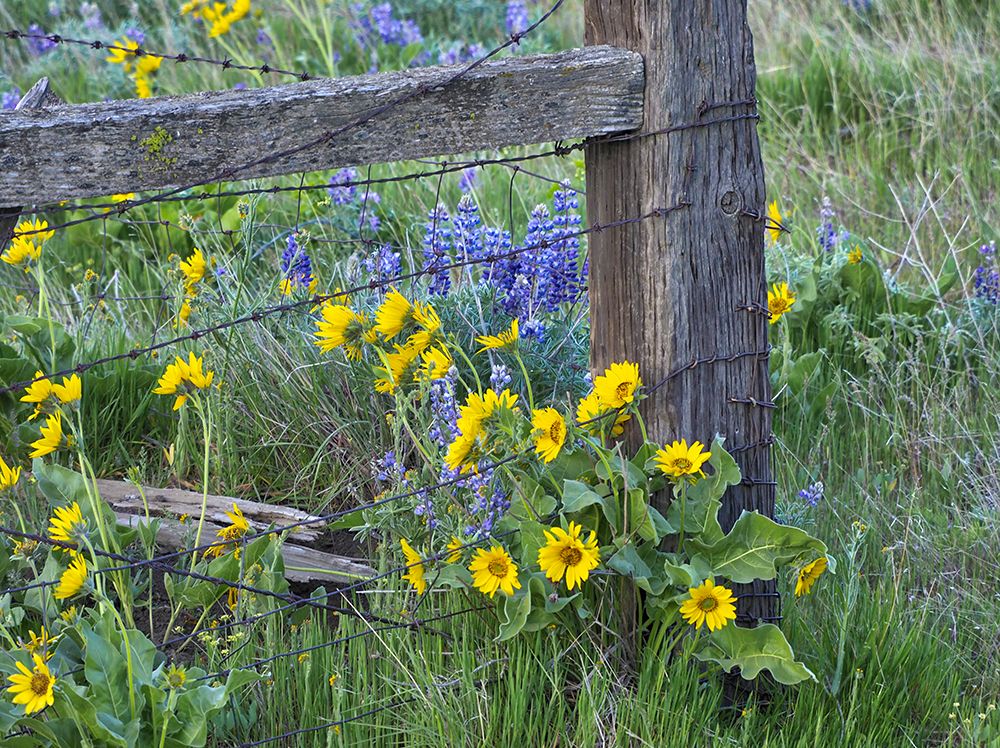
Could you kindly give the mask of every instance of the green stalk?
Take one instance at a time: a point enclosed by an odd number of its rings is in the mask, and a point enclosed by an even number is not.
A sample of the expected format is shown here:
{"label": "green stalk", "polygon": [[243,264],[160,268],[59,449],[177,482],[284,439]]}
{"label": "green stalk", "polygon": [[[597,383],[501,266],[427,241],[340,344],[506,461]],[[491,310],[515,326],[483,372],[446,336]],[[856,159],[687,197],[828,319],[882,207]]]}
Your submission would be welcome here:
{"label": "green stalk", "polygon": [[[202,477],[203,487],[202,499],[198,527],[196,533],[194,544],[196,548],[200,546],[207,506],[210,450],[211,422],[211,409],[207,411],[199,396],[192,395],[192,399],[200,418],[202,425],[204,445],[203,456],[203,473]],[[193,571],[197,560],[197,552],[193,552],[191,558],[190,571]]]}

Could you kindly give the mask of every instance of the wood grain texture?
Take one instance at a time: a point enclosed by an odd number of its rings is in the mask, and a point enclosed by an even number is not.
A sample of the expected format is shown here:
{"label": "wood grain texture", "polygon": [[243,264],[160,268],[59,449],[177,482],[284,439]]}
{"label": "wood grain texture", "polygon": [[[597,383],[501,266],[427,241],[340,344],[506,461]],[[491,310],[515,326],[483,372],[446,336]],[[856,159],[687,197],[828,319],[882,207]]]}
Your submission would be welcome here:
{"label": "wood grain texture", "polygon": [[[281,550],[285,568],[285,577],[291,581],[348,584],[376,576],[376,571],[363,562],[286,542]],[[194,530],[192,521],[184,524],[172,519],[161,519],[156,541],[161,547],[173,550],[190,544]],[[117,524],[128,527],[137,527],[144,517],[116,511]],[[203,531],[208,538],[214,538],[222,525],[206,521]]]}
{"label": "wood grain texture", "polygon": [[[144,494],[151,516],[174,518],[187,515],[197,520],[201,512],[202,494],[198,492],[173,488],[157,488],[142,486],[142,495],[133,484],[121,481],[98,479],[96,483],[100,495],[113,509],[130,514],[145,514],[145,507],[143,501]],[[236,504],[254,531],[263,531],[272,525],[281,526],[314,519],[315,516],[291,507],[274,505],[238,498],[209,494],[206,503],[206,520],[222,526],[230,524],[226,514]],[[300,542],[311,543],[318,539],[325,523],[320,521],[314,526],[297,527],[289,531],[289,538]]]}
{"label": "wood grain texture", "polygon": [[[0,206],[109,195],[164,187],[193,186],[228,178],[253,178],[599,135],[635,129],[642,120],[643,68],[639,54],[609,47],[594,47],[555,54],[504,58],[487,62],[451,81],[464,66],[439,67],[305,82],[257,89],[64,106],[40,111],[0,112]],[[419,94],[320,144],[301,148],[373,114],[377,109],[416,90]]]}
{"label": "wood grain texture", "polygon": [[[590,239],[591,365],[598,374],[610,363],[627,359],[639,363],[642,379],[649,386],[697,358],[767,350],[767,317],[736,309],[752,303],[767,308],[764,263],[764,176],[755,120],[744,118],[754,112],[756,76],[752,38],[746,17],[746,0],[586,0],[586,42],[630,48],[644,55],[646,79],[643,132],[683,128],[624,142],[592,145],[586,153],[588,220],[601,224],[686,202],[690,205],[665,216],[594,234]],[[678,375],[642,404],[650,437],[661,442],[684,438],[709,443],[717,432],[726,437],[728,447],[761,442],[772,433],[770,410],[731,402],[730,398],[771,399],[766,356],[749,356],[726,363],[704,364]],[[775,488],[771,485],[770,450],[764,445],[735,454],[743,474],[766,483],[733,487],[726,495],[720,521],[727,530],[743,510],[756,510],[773,517]],[[750,596],[745,588],[739,612],[751,621],[776,615],[774,597]],[[642,438],[635,429],[630,436],[634,444]],[[773,582],[756,591],[773,592]]]}

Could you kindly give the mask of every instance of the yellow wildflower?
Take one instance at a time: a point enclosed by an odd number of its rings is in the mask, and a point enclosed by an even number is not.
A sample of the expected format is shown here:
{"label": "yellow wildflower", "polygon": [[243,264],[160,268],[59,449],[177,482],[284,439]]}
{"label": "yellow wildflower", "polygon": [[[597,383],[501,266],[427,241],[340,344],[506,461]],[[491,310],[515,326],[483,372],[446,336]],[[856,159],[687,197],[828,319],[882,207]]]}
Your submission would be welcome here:
{"label": "yellow wildflower", "polygon": [[518,320],[514,319],[511,323],[509,329],[496,335],[478,336],[475,341],[482,346],[479,352],[489,350],[500,349],[513,346],[517,343],[519,336]]}
{"label": "yellow wildflower", "polygon": [[602,375],[595,377],[593,389],[602,405],[613,408],[618,408],[633,402],[636,390],[641,386],[642,382],[639,373],[638,365],[627,361],[619,363],[613,363]]}
{"label": "yellow wildflower", "polygon": [[174,363],[168,365],[164,373],[158,381],[158,386],[153,390],[154,394],[169,395],[175,395],[173,410],[177,410],[182,407],[192,392],[192,388],[203,390],[211,387],[214,377],[214,372],[204,370],[203,357],[196,357],[194,352],[190,352],[187,362],[179,356],[175,357]]}
{"label": "yellow wildflower", "polygon": [[857,264],[861,262],[863,258],[862,250],[859,246],[855,246],[852,250],[849,251],[847,258],[849,264]]}
{"label": "yellow wildflower", "polygon": [[339,347],[343,347],[349,360],[357,360],[361,358],[368,323],[365,316],[354,311],[345,305],[331,305],[324,305],[320,310],[321,318],[315,322],[318,330],[313,334],[317,339],[312,342],[323,352],[327,353]]}
{"label": "yellow wildflower", "polygon": [[446,547],[450,552],[446,559],[447,563],[458,563],[461,559],[462,551],[465,545],[461,539],[456,536],[452,536]]}
{"label": "yellow wildflower", "polygon": [[385,299],[376,313],[376,323],[375,330],[389,341],[400,333],[413,318],[414,309],[409,300],[395,289],[391,289],[386,295]]}
{"label": "yellow wildflower", "polygon": [[45,425],[40,428],[41,438],[31,443],[33,450],[28,456],[32,458],[44,456],[56,451],[64,444],[68,446],[70,442],[69,437],[64,438],[62,427],[61,413],[57,412],[47,417]]}
{"label": "yellow wildflower", "polygon": [[703,466],[711,457],[711,453],[704,451],[704,445],[699,441],[694,441],[689,447],[685,439],[671,443],[658,450],[655,455],[657,467],[666,475],[675,479],[687,478],[692,481],[699,477],[704,477]]}
{"label": "yellow wildflower", "polygon": [[87,568],[85,560],[82,554],[76,553],[70,563],[68,567],[62,574],[53,596],[58,600],[68,599],[80,592],[86,582],[87,576]]}
{"label": "yellow wildflower", "polygon": [[828,564],[828,560],[826,556],[821,556],[803,567],[798,574],[795,590],[795,596],[798,597],[804,594],[808,594],[814,584],[827,568]]}
{"label": "yellow wildflower", "polygon": [[557,457],[565,442],[567,434],[566,424],[562,415],[553,408],[549,407],[541,410],[534,410],[532,423],[535,437],[535,450],[543,462],[548,463]]}
{"label": "yellow wildflower", "polygon": [[[616,409],[602,404],[594,390],[584,398],[578,404],[576,415],[577,424],[593,434],[599,434],[608,418],[600,418],[604,414]],[[624,430],[624,424],[631,420],[631,414],[622,412],[615,416],[611,431],[611,436],[620,436]]]}
{"label": "yellow wildflower", "polygon": [[735,601],[732,591],[723,586],[714,584],[711,579],[706,579],[701,586],[689,589],[690,598],[683,602],[680,608],[681,615],[688,623],[700,629],[703,624],[707,623],[710,631],[714,631],[722,628],[728,624],[729,620],[735,620],[736,616]]}
{"label": "yellow wildflower", "polygon": [[783,315],[789,311],[796,300],[795,296],[790,292],[787,283],[783,282],[780,285],[776,283],[772,285],[772,289],[768,293],[768,308],[771,315],[770,320],[770,324],[775,324]]}
{"label": "yellow wildflower", "polygon": [[203,280],[207,271],[207,261],[200,249],[196,247],[191,255],[186,260],[179,262],[179,267],[185,278],[185,289],[187,296],[195,296],[197,284]]}
{"label": "yellow wildflower", "polygon": [[502,546],[496,545],[487,550],[483,549],[477,549],[476,555],[468,568],[473,575],[473,585],[492,599],[499,588],[508,596],[514,595],[514,588],[520,589],[521,585],[517,576],[518,568],[509,554]]}
{"label": "yellow wildflower", "polygon": [[78,502],[74,501],[69,507],[55,507],[54,516],[50,519],[49,536],[52,540],[65,544],[71,547],[55,546],[60,550],[72,553],[87,531],[87,525]]}
{"label": "yellow wildflower", "polygon": [[414,380],[419,381],[428,381],[444,378],[453,365],[454,361],[449,351],[441,345],[426,350],[421,354],[422,364],[414,373]]}
{"label": "yellow wildflower", "polygon": [[551,581],[557,583],[565,577],[568,590],[571,591],[589,578],[589,573],[600,564],[600,555],[595,532],[591,531],[585,543],[581,538],[582,526],[570,521],[568,531],[556,526],[544,532],[548,542],[538,552],[538,563],[541,569]]}
{"label": "yellow wildflower", "polygon": [[422,594],[425,592],[427,585],[424,575],[424,567],[421,561],[420,555],[412,548],[406,539],[400,537],[400,542],[406,561],[408,569],[402,578],[411,584],[418,594]]}
{"label": "yellow wildflower", "polygon": [[52,384],[52,392],[61,404],[68,404],[80,400],[82,395],[82,385],[80,377],[76,374],[73,374],[69,377],[63,377],[62,384]]}
{"label": "yellow wildflower", "polygon": [[112,202],[119,203],[134,200],[135,198],[135,192],[129,192],[127,193],[116,193],[111,196]]}
{"label": "yellow wildflower", "polygon": [[0,490],[12,489],[17,483],[19,479],[21,471],[20,466],[9,466],[0,455]]}
{"label": "yellow wildflower", "polygon": [[769,204],[767,212],[767,216],[766,229],[773,245],[779,241],[782,231],[782,217],[776,199]]}
{"label": "yellow wildflower", "polygon": [[33,670],[29,670],[22,662],[14,662],[19,672],[7,677],[12,684],[7,691],[14,694],[13,703],[24,705],[26,715],[33,714],[42,710],[54,703],[53,687],[55,679],[45,662],[37,655],[32,655],[34,666]]}

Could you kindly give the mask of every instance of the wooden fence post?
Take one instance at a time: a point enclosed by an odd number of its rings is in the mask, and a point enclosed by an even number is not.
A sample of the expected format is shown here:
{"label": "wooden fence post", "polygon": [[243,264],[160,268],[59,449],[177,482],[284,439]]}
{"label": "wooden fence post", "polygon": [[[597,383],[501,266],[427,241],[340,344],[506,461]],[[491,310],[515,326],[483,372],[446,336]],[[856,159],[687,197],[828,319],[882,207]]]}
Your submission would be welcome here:
{"label": "wooden fence post", "polygon": [[[716,433],[724,435],[744,475],[744,483],[728,492],[719,520],[726,531],[745,508],[773,517],[775,489],[770,470],[771,398],[766,355],[768,325],[763,251],[765,188],[756,123],[754,47],[743,0],[585,0],[585,43],[609,44],[639,52],[645,60],[644,133],[642,137],[594,143],[586,152],[587,212],[592,225],[661,208],[684,206],[659,217],[595,233],[590,239],[591,368],[598,374],[611,362],[626,359],[639,363],[643,383],[649,386],[682,369],[643,403],[650,438],[661,441],[685,438],[708,444]],[[772,584],[738,585],[740,622],[745,626],[776,617],[777,602]],[[636,443],[642,438],[634,431],[629,437]]]}

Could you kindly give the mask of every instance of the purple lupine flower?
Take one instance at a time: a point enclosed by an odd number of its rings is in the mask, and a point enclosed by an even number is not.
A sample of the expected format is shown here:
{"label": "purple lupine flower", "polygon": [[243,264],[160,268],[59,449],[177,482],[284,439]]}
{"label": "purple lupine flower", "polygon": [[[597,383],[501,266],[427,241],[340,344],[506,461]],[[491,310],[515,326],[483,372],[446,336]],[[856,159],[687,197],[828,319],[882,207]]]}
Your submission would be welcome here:
{"label": "purple lupine flower", "polygon": [[83,27],[88,30],[97,30],[103,27],[103,23],[100,10],[96,3],[88,2],[83,2],[80,6],[79,10],[82,21]]}
{"label": "purple lupine flower", "polygon": [[994,306],[1000,304],[1000,258],[997,254],[995,242],[980,246],[981,262],[974,274],[974,296]]}
{"label": "purple lupine flower", "polygon": [[416,516],[423,517],[426,523],[427,527],[432,529],[438,526],[439,522],[435,517],[433,505],[429,489],[423,489],[418,495],[418,502],[415,506],[413,511]]}
{"label": "purple lupine flower", "polygon": [[139,29],[135,27],[129,27],[124,32],[125,37],[134,41],[137,45],[142,46],[145,40],[145,34]]}
{"label": "purple lupine flower", "polygon": [[247,84],[244,82],[239,82],[235,84],[234,83],[233,90],[243,90],[247,89]]}
{"label": "purple lupine flower", "polygon": [[446,209],[442,205],[430,211],[425,226],[425,232],[423,244],[424,266],[424,271],[432,271],[432,279],[429,291],[433,295],[447,295],[451,287],[451,276],[448,268],[436,272],[436,268],[451,264],[452,234],[451,219]]}
{"label": "purple lupine flower", "polygon": [[454,220],[453,245],[457,260],[466,260],[479,261],[484,255],[484,247],[483,232],[480,226],[481,222],[478,206],[470,195],[463,195],[458,204]]}
{"label": "purple lupine flower", "polygon": [[288,292],[296,286],[308,290],[315,280],[312,271],[311,259],[303,247],[298,243],[294,234],[289,234],[286,248],[283,252],[280,261],[280,265],[283,279],[288,281]]}
{"label": "purple lupine flower", "polygon": [[60,6],[56,0],[52,0],[48,6],[48,13],[51,17],[56,18],[60,17],[62,12]]}
{"label": "purple lupine flower", "polygon": [[495,391],[499,392],[506,388],[512,381],[511,373],[503,363],[491,365],[490,387]]}
{"label": "purple lupine flower", "polygon": [[446,449],[460,433],[457,427],[458,407],[455,396],[455,386],[458,376],[458,371],[456,367],[452,367],[448,372],[445,377],[432,381],[429,394],[432,417],[431,423],[428,433],[432,440],[442,449]]}
{"label": "purple lupine flower", "polygon": [[834,226],[833,221],[835,214],[829,197],[824,196],[821,204],[820,215],[821,221],[817,229],[817,237],[821,248],[826,251],[833,251],[836,247],[840,236]]}
{"label": "purple lupine flower", "polygon": [[583,283],[579,261],[579,237],[573,235],[578,233],[582,218],[578,213],[579,203],[576,192],[570,188],[569,183],[564,183],[563,188],[554,192],[551,239],[555,242],[544,250],[543,257],[547,275],[544,291],[544,301],[548,311],[553,311],[564,302],[574,302],[579,298]]}
{"label": "purple lupine flower", "polygon": [[815,507],[824,497],[824,483],[820,481],[812,484],[806,488],[799,491],[798,496],[810,506]]}
{"label": "purple lupine flower", "polygon": [[260,46],[273,49],[273,41],[267,32],[264,28],[259,28],[257,34],[256,39],[256,43]]}
{"label": "purple lupine flower", "polygon": [[45,31],[36,23],[32,23],[28,29],[28,34],[31,35],[27,40],[27,44],[30,52],[35,56],[41,56],[53,50],[57,45],[57,43],[45,37]]}
{"label": "purple lupine flower", "polygon": [[508,35],[512,36],[522,34],[530,25],[530,20],[525,0],[509,0],[506,12],[506,30]]}
{"label": "purple lupine flower", "polygon": [[14,110],[19,102],[22,96],[21,90],[16,85],[14,87],[0,95],[0,109],[7,110]]}
{"label": "purple lupine flower", "polygon": [[522,338],[529,340],[534,340],[541,343],[544,339],[544,334],[545,330],[544,325],[538,318],[532,318],[525,321],[520,327],[520,334]]}
{"label": "purple lupine flower", "polygon": [[476,167],[470,167],[463,170],[460,175],[458,187],[463,194],[468,194],[476,187],[478,180],[478,172]]}
{"label": "purple lupine flower", "polygon": [[357,194],[357,187],[353,184],[357,179],[357,171],[353,168],[348,167],[340,170],[331,177],[329,184],[328,192],[334,205],[342,205],[354,202]]}
{"label": "purple lupine flower", "polygon": [[362,260],[362,265],[368,274],[370,280],[376,280],[382,282],[402,274],[402,266],[400,252],[393,252],[389,245],[384,245],[372,252]]}

